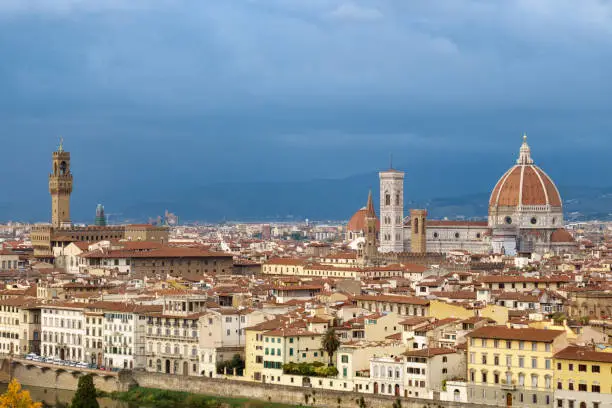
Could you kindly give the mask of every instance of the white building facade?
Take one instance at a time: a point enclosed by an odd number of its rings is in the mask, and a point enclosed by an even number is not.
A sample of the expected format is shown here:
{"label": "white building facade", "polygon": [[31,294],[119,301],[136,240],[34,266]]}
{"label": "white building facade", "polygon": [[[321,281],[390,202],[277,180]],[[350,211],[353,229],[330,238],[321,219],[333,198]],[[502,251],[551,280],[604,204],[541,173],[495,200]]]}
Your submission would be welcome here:
{"label": "white building facade", "polygon": [[390,169],[379,173],[380,185],[380,216],[379,251],[384,253],[389,252],[394,252],[399,253],[404,251],[404,211],[403,207],[404,203],[404,172],[393,169]]}

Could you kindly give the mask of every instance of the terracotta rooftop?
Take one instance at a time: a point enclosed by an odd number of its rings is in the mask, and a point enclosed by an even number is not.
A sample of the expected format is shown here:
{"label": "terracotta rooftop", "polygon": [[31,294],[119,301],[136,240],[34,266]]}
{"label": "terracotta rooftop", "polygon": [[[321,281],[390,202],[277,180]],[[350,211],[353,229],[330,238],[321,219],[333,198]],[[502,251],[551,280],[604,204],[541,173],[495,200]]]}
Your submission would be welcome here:
{"label": "terracotta rooftop", "polygon": [[447,354],[452,354],[456,353],[456,349],[444,348],[424,348],[426,349],[411,350],[403,353],[404,356],[411,357],[430,357]]}
{"label": "terracotta rooftop", "polygon": [[569,346],[555,354],[555,359],[573,360],[586,361],[599,362],[612,363],[612,353],[592,350],[594,349],[587,347]]}
{"label": "terracotta rooftop", "polygon": [[563,331],[529,328],[509,328],[506,326],[486,326],[475,330],[468,334],[467,337],[506,340],[518,340],[544,342],[551,342],[564,333]]}

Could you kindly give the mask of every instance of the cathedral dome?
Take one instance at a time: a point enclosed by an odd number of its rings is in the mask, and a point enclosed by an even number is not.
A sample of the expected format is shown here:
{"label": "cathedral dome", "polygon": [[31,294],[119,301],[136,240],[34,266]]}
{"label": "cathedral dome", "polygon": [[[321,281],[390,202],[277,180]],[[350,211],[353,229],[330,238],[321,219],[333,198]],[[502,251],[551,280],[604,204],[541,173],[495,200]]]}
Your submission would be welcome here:
{"label": "cathedral dome", "polygon": [[526,136],[524,136],[524,141],[521,147],[519,158],[516,165],[509,169],[501,178],[497,183],[491,194],[489,205],[491,207],[511,207],[534,206],[563,207],[560,195],[555,185],[549,176],[541,169],[533,163],[530,154],[530,149],[526,141]]}
{"label": "cathedral dome", "polygon": [[492,191],[489,202],[489,227],[501,226],[525,230],[538,229],[545,229],[549,231],[562,227],[563,221],[562,201],[557,188],[552,180],[542,169],[535,165],[531,157],[531,152],[525,135],[516,164],[507,171],[499,180]]}
{"label": "cathedral dome", "polygon": [[[356,212],[355,212],[349,221],[347,227],[347,231],[354,232],[360,232],[365,231],[366,226],[366,222],[367,208],[363,207]],[[380,227],[380,223],[377,216],[377,232]]]}

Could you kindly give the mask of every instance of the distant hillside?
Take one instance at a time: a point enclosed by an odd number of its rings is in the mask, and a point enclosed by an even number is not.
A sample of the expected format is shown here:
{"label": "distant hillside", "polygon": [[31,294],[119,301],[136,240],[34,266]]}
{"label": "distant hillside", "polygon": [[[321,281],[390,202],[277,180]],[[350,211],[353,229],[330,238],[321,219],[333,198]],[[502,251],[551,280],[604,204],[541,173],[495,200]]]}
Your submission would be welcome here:
{"label": "distant hillside", "polygon": [[[162,214],[167,209],[179,215],[182,221],[205,221],[214,222],[226,220],[258,221],[265,220],[347,220],[356,210],[365,205],[369,188],[378,202],[378,174],[373,172],[341,179],[294,182],[259,182],[209,183],[186,190],[181,186],[170,183],[163,184],[145,183],[128,188],[118,184],[102,189],[92,183],[84,184],[72,195],[72,221],[89,223],[93,222],[96,203],[103,203],[111,217],[111,222],[140,222]],[[428,178],[413,173],[406,181],[405,208],[427,208],[431,218],[486,218],[488,208],[489,192],[485,189],[479,194],[467,190],[465,194],[457,193],[458,189],[449,190],[434,188],[427,182]],[[560,192],[565,201],[566,218],[570,220],[597,219],[612,220],[612,188],[560,187]],[[50,219],[50,199],[45,189],[38,188],[29,190],[27,195],[6,196],[0,197],[0,220],[44,221]]]}
{"label": "distant hillside", "polygon": [[[373,173],[340,180],[316,180],[301,182],[257,183],[215,183],[196,188],[171,199],[139,202],[124,209],[123,214],[132,218],[143,219],[162,213],[167,208],[179,215],[182,220],[217,221],[230,220],[258,221],[263,220],[301,220],[307,218],[314,220],[338,220],[347,219],[366,202],[368,189],[371,185],[376,203],[378,207],[378,175]],[[487,217],[489,192],[455,197],[435,198],[419,197],[417,193],[406,192],[406,208],[427,208],[431,218],[483,218]],[[560,189],[565,201],[566,218],[571,220],[594,219],[612,219],[612,188],[565,187]]]}

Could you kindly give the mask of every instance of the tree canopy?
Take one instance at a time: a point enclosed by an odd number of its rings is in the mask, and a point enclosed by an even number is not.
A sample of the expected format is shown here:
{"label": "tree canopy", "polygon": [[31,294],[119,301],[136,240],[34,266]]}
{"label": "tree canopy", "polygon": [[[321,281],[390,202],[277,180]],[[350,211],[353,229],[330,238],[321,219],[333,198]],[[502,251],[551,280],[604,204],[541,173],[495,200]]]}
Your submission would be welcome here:
{"label": "tree canopy", "polygon": [[77,390],[72,400],[71,408],[99,408],[99,404],[96,398],[96,389],[94,384],[92,375],[90,374],[79,378]]}
{"label": "tree canopy", "polygon": [[14,377],[9,384],[7,390],[4,394],[0,395],[0,408],[42,408],[42,403],[33,401],[28,391],[22,390],[21,385]]}
{"label": "tree canopy", "polygon": [[333,365],[333,356],[340,346],[340,342],[335,332],[334,328],[329,328],[325,334],[322,340],[322,346],[328,354],[329,358],[329,365]]}

